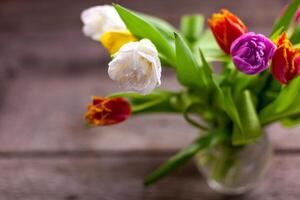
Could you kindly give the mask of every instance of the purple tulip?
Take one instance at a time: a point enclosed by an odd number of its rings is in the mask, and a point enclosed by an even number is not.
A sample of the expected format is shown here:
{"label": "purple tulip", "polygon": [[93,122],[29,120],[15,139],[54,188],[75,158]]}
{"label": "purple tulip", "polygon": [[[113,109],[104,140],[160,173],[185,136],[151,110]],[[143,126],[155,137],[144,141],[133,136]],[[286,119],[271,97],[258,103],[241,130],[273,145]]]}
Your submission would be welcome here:
{"label": "purple tulip", "polygon": [[239,37],[232,43],[231,48],[231,53],[233,62],[237,68],[239,70],[244,73],[249,74],[257,74],[268,68],[268,64],[274,53],[276,46],[266,37],[260,34],[256,34],[252,32],[249,32],[244,34]]}

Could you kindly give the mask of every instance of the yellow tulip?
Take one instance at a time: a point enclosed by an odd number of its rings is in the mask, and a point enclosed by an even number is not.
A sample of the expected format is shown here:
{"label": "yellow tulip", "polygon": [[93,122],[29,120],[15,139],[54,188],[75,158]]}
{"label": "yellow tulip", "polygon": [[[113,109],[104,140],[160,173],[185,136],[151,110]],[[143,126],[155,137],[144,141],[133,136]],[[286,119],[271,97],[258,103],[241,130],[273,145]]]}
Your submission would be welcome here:
{"label": "yellow tulip", "polygon": [[112,30],[114,31],[110,31],[106,32],[101,36],[100,41],[102,44],[108,51],[111,55],[117,52],[123,45],[128,43],[131,42],[137,41],[137,39],[127,30]]}

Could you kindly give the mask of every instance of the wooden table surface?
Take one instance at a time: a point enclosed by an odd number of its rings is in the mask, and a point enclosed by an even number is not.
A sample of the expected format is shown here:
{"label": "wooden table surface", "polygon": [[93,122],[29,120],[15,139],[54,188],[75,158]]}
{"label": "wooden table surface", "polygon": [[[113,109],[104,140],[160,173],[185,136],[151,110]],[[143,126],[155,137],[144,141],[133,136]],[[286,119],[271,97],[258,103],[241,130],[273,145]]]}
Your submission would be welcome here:
{"label": "wooden table surface", "polygon": [[[122,124],[108,127],[90,128],[86,127],[82,118],[87,103],[91,95],[104,95],[119,90],[107,76],[106,71],[108,56],[100,45],[84,37],[80,31],[79,12],[85,8],[95,4],[110,3],[110,1],[88,1],[72,0],[50,1],[26,0],[5,0],[0,2],[0,199],[19,200],[54,200],[58,199],[75,200],[143,200],[167,200],[193,200],[251,199],[260,200],[300,200],[300,128],[284,129],[278,124],[273,125],[267,129],[274,145],[273,165],[265,178],[255,191],[239,197],[228,197],[217,194],[210,190],[192,162],[157,184],[149,187],[144,187],[142,183],[144,177],[180,148],[189,143],[197,136],[197,131],[185,123],[181,116],[161,114],[132,118]],[[169,20],[176,25],[181,14],[199,11],[207,15],[222,7],[226,7],[237,12],[253,30],[268,33],[273,19],[287,1],[260,0],[248,1],[216,1],[177,0],[153,1],[129,0],[118,2],[130,8],[154,14]],[[163,88],[179,89],[173,72],[163,71]]]}

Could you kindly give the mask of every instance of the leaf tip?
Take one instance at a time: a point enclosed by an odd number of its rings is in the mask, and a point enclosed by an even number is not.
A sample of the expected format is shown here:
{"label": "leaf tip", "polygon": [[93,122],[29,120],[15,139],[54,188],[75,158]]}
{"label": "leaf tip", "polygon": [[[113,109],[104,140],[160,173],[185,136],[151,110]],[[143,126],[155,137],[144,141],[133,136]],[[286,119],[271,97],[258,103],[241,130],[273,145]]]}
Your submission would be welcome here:
{"label": "leaf tip", "polygon": [[174,32],[174,36],[176,40],[178,37],[178,33]]}
{"label": "leaf tip", "polygon": [[146,178],[143,182],[143,185],[147,187],[148,185],[149,187],[150,183]]}
{"label": "leaf tip", "polygon": [[200,49],[202,48],[199,48],[199,52],[202,59],[202,61],[204,57],[205,58],[202,50]]}
{"label": "leaf tip", "polygon": [[121,6],[120,5],[116,3],[112,3],[112,6],[117,7]]}
{"label": "leaf tip", "polygon": [[121,9],[122,9],[124,8],[120,5],[116,3],[112,3],[113,8],[114,7],[117,12]]}

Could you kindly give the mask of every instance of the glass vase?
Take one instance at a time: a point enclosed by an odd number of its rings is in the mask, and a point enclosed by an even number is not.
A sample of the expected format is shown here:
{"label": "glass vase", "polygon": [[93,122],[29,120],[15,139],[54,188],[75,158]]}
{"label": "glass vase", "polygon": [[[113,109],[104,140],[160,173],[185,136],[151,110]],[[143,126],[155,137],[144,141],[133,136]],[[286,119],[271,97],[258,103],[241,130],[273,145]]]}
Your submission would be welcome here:
{"label": "glass vase", "polygon": [[254,188],[263,177],[270,163],[272,152],[272,147],[268,136],[265,133],[264,136],[260,138],[254,143],[243,146],[233,146],[230,144],[223,144],[207,150],[199,152],[195,157],[196,165],[205,177],[210,188],[223,194],[234,195],[242,194]]}

